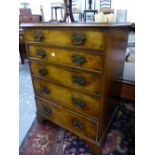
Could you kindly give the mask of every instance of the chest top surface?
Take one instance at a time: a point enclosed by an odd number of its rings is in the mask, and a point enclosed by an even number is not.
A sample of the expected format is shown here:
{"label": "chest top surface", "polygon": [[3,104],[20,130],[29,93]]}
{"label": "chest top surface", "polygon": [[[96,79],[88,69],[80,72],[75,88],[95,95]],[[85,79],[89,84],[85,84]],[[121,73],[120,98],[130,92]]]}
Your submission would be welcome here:
{"label": "chest top surface", "polygon": [[55,28],[54,27],[56,28],[61,27],[59,28],[68,27],[72,28],[76,27],[80,28],[81,27],[90,28],[88,27],[97,28],[106,28],[115,27],[119,27],[123,28],[124,27],[129,27],[127,28],[131,27],[132,23],[90,23],[92,24],[86,23],[53,23],[43,22],[41,23],[23,23],[22,22],[21,27],[26,28],[30,28],[35,27],[37,28],[42,27],[47,28],[51,27]]}

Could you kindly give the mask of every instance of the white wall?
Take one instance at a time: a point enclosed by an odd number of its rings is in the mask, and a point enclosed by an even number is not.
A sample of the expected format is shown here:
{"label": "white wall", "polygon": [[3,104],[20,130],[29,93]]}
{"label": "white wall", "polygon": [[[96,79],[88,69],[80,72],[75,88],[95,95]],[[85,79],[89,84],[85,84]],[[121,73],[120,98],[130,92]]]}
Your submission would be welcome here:
{"label": "white wall", "polygon": [[127,17],[127,21],[131,22],[135,22],[135,0],[112,0],[112,6],[111,7],[115,9],[115,14],[117,11],[117,9],[127,9],[128,10]]}
{"label": "white wall", "polygon": [[[32,8],[32,13],[35,14],[41,14],[40,11],[40,5],[44,5],[43,6],[45,21],[47,21],[51,20],[51,13],[50,4],[53,2],[63,2],[63,0],[19,0],[19,7],[21,2],[28,2],[30,5],[31,10]],[[133,0],[112,0],[112,7],[115,11],[116,14],[118,8],[119,9],[127,9],[128,11],[127,17],[127,21],[131,22],[135,22],[135,1]],[[81,10],[84,10],[85,8],[85,0],[80,0],[81,2]],[[96,9],[99,9],[99,0],[96,0]],[[94,6],[94,0],[93,0],[92,7]],[[59,19],[59,16],[58,17]]]}

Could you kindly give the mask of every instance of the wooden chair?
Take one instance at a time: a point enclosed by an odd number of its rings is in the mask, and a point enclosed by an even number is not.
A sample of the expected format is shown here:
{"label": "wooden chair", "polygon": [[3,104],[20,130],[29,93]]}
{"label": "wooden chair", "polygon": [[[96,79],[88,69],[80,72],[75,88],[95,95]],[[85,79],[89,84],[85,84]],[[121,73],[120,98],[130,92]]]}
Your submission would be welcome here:
{"label": "wooden chair", "polygon": [[75,22],[72,11],[72,0],[64,0],[65,10],[65,12],[63,22],[66,22],[67,18],[69,17],[71,21],[71,22]]}
{"label": "wooden chair", "polygon": [[99,12],[97,11],[99,10],[95,9],[95,5],[96,1],[94,1],[94,2],[94,6],[92,10],[92,3],[93,1],[91,0],[88,1],[89,5],[87,9],[87,4],[86,0],[85,1],[85,9],[83,14],[84,20],[84,22],[87,22],[87,20],[93,22],[95,21],[95,14]]}
{"label": "wooden chair", "polygon": [[100,0],[100,10],[108,8],[111,8],[111,0]]}
{"label": "wooden chair", "polygon": [[[72,0],[72,12],[76,23],[77,22],[82,22],[83,12],[82,14],[81,8],[81,4],[80,6],[81,1],[79,0]],[[76,15],[78,15],[78,19],[77,20]]]}
{"label": "wooden chair", "polygon": [[[56,3],[51,3],[51,20],[55,20],[58,21],[58,16],[57,18],[58,13],[58,9],[60,11],[61,15],[61,19],[60,20],[64,19],[63,18],[63,17],[64,3],[58,2]],[[55,13],[55,18],[54,16]]]}

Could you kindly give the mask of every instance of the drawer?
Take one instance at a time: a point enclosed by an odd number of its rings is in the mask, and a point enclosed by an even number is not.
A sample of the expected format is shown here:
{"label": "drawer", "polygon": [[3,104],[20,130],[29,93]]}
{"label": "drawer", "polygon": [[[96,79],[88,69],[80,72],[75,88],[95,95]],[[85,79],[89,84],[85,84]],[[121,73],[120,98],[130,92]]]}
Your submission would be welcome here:
{"label": "drawer", "polygon": [[42,63],[32,62],[31,61],[30,66],[32,74],[46,79],[49,80],[53,80],[60,83],[61,84],[69,86],[73,88],[79,89],[97,94],[100,94],[101,90],[101,80],[99,76],[100,75],[95,74],[85,73],[80,71],[74,70],[69,70],[59,67],[57,67],[53,65],[46,65]]}
{"label": "drawer", "polygon": [[37,108],[38,112],[47,119],[67,129],[68,129],[77,134],[83,136],[90,138],[94,140],[96,139],[97,123],[94,122],[88,119],[82,117],[65,109],[61,106],[56,106],[58,105],[53,104],[50,102],[46,102],[40,99],[36,98]]}
{"label": "drawer", "polygon": [[36,94],[49,100],[55,101],[55,102],[64,106],[65,107],[77,112],[90,115],[92,117],[98,118],[98,113],[100,101],[100,98],[93,97],[82,94],[62,86],[57,85],[46,81],[37,79],[33,79],[34,89]]}
{"label": "drawer", "polygon": [[104,46],[104,32],[96,31],[89,31],[85,30],[81,31],[57,30],[45,30],[39,29],[31,30],[33,29],[29,29],[25,30],[25,37],[26,41],[40,42],[45,43],[61,45],[70,46],[80,46],[95,49],[102,49]]}
{"label": "drawer", "polygon": [[20,15],[19,18],[20,23],[29,22],[40,22],[41,20],[41,16],[40,16],[36,15],[38,16],[32,15],[33,16],[29,15],[28,16],[26,15]]}
{"label": "drawer", "polygon": [[70,50],[58,48],[50,47],[52,48],[37,46],[29,46],[28,49],[30,57],[37,58],[37,59],[45,61],[50,62],[56,63],[63,64],[80,67],[88,69],[93,70],[101,71],[103,67],[102,67],[103,65],[102,60],[102,56],[100,55],[88,53],[84,51],[83,52],[79,52],[75,50]]}

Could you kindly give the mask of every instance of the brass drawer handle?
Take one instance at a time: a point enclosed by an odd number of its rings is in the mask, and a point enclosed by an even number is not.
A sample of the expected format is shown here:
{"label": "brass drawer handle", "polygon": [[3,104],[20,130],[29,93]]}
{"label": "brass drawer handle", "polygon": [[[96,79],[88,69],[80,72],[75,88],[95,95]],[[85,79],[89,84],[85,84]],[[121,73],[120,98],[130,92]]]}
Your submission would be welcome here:
{"label": "brass drawer handle", "polygon": [[48,74],[48,71],[44,68],[39,68],[39,74],[44,77]]}
{"label": "brass drawer handle", "polygon": [[44,58],[46,55],[44,50],[40,49],[39,49],[36,51],[37,53],[40,57],[40,58]]}
{"label": "brass drawer handle", "polygon": [[43,38],[43,33],[41,32],[34,32],[34,37],[35,41],[41,41],[44,37]]}
{"label": "brass drawer handle", "polygon": [[86,63],[86,58],[84,56],[76,54],[73,54],[72,57],[72,62],[77,65],[80,65],[84,63],[85,61]]}
{"label": "brass drawer handle", "polygon": [[83,44],[86,39],[86,37],[84,33],[72,33],[72,41],[73,45],[79,45]]}
{"label": "brass drawer handle", "polygon": [[72,98],[72,102],[77,105],[81,107],[82,109],[85,105],[85,102],[82,100],[78,98]]}
{"label": "brass drawer handle", "polygon": [[82,77],[75,75],[73,76],[72,77],[72,81],[75,85],[76,83],[77,85],[82,86],[86,84],[86,80]]}
{"label": "brass drawer handle", "polygon": [[80,129],[84,129],[84,124],[75,119],[72,120],[72,125],[77,128]]}
{"label": "brass drawer handle", "polygon": [[42,109],[43,114],[44,114],[48,116],[50,116],[52,114],[52,110],[48,107],[44,105],[43,104]]}
{"label": "brass drawer handle", "polygon": [[42,93],[49,94],[50,92],[48,88],[46,87],[41,87],[40,92]]}

